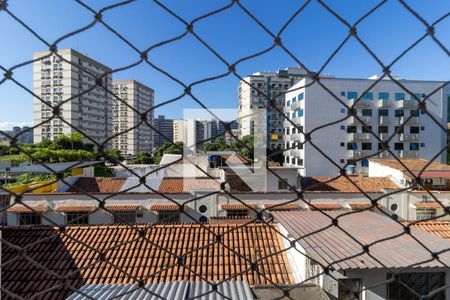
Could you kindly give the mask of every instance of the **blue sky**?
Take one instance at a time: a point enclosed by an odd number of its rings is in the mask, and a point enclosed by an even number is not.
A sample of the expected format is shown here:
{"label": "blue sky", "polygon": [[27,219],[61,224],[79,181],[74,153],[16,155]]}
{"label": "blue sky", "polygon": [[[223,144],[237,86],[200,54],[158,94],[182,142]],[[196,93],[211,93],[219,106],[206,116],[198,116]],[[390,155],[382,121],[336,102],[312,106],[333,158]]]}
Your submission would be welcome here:
{"label": "blue sky", "polygon": [[[283,43],[297,58],[311,70],[318,70],[346,36],[349,30],[316,1],[311,1],[308,5],[282,34]],[[230,9],[196,23],[195,32],[230,63],[263,50],[274,44],[272,39],[236,5]],[[384,63],[388,63],[421,36],[425,31],[425,27],[397,1],[390,0],[358,26],[358,34]],[[107,11],[102,18],[138,48],[143,49],[162,41],[183,34],[185,26],[151,0],[139,0],[134,3]],[[8,9],[50,43],[67,33],[89,24],[94,15],[75,1],[63,0],[10,0]],[[191,35],[187,35],[182,39],[151,51],[148,56],[152,62],[187,84],[227,72],[226,66]],[[115,69],[128,65],[138,60],[137,54],[100,24],[96,24],[93,28],[69,38],[59,44],[59,48],[73,48]],[[428,36],[424,41],[402,58],[392,69],[393,74],[409,79],[450,80],[450,59]],[[7,68],[31,59],[33,52],[47,49],[44,45],[7,14],[0,12],[0,65]],[[381,68],[355,39],[351,38],[323,72],[341,77],[366,77],[381,73]],[[15,124],[32,124],[32,97],[10,81],[0,85],[0,130]],[[273,32],[278,32],[287,20],[306,1],[278,0],[242,1],[242,4]],[[116,73],[114,79],[136,79],[155,89],[155,100],[157,104],[179,96],[183,92],[183,88],[147,65],[142,64],[134,68]],[[198,85],[192,91],[207,107],[220,108],[237,108],[237,91],[238,79],[232,75],[224,78]],[[242,77],[257,71],[274,70],[296,65],[295,61],[278,47],[268,53],[237,65],[237,71]],[[229,1],[193,0],[173,0],[162,2],[187,21],[231,3]],[[352,25],[380,1],[341,0],[325,2]],[[417,1],[405,1],[427,21],[431,23],[450,11],[450,0]],[[155,113],[177,118],[183,115],[182,108],[200,108],[191,98],[185,97],[178,101],[160,108]],[[450,16],[435,27],[436,35],[446,47],[450,49]],[[15,71],[14,78],[26,86],[32,89],[32,66],[28,65]],[[119,1],[91,0],[84,2],[96,10]]]}

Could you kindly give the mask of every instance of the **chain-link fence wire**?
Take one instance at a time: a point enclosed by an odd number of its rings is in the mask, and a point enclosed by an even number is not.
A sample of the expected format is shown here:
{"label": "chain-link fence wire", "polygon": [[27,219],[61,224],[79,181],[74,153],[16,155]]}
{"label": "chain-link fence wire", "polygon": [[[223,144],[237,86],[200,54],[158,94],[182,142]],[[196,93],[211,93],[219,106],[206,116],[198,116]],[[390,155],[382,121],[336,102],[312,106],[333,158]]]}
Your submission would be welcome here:
{"label": "chain-link fence wire", "polygon": [[[134,0],[119,2],[96,11],[81,0],[74,1],[93,14],[92,22],[63,36],[52,42],[46,41],[40,32],[35,31],[8,7],[8,1],[4,0],[0,3],[0,17],[9,17],[13,19],[29,32],[49,50],[48,55],[24,62],[11,67],[0,66],[4,73],[0,86],[7,81],[12,82],[46,106],[51,113],[51,117],[14,136],[0,130],[0,135],[8,139],[10,148],[16,149],[35,163],[41,165],[56,177],[46,185],[62,182],[72,189],[97,202],[99,206],[74,218],[73,223],[97,211],[104,209],[122,223],[136,232],[136,238],[117,243],[112,247],[100,250],[70,235],[67,226],[57,224],[23,199],[24,193],[33,192],[33,188],[20,193],[14,192],[1,185],[0,189],[12,196],[13,202],[2,209],[2,213],[16,205],[22,205],[54,226],[60,235],[75,242],[97,254],[97,259],[82,269],[91,267],[100,262],[114,265],[107,257],[107,253],[120,246],[138,241],[144,241],[174,259],[174,263],[144,277],[137,277],[115,266],[120,273],[132,278],[137,287],[119,295],[124,296],[138,289],[144,289],[148,294],[163,299],[159,294],[146,288],[145,284],[152,276],[176,266],[183,266],[193,275],[208,283],[211,289],[198,297],[216,292],[225,298],[230,298],[217,290],[222,282],[234,279],[249,272],[262,276],[272,285],[281,290],[284,297],[292,299],[290,292],[301,284],[312,281],[323,275],[328,275],[353,292],[355,297],[365,290],[397,283],[417,298],[431,298],[450,287],[445,285],[422,296],[407,282],[403,282],[399,275],[417,265],[431,261],[437,261],[447,268],[446,263],[440,260],[440,255],[450,249],[434,252],[411,233],[410,227],[419,222],[438,219],[449,214],[449,210],[427,186],[422,186],[425,192],[443,208],[443,214],[424,220],[403,224],[396,215],[392,215],[378,205],[383,198],[415,188],[422,180],[421,176],[432,160],[418,174],[409,169],[389,146],[389,142],[396,136],[397,131],[385,141],[357,115],[355,107],[363,98],[364,92],[350,106],[321,81],[322,72],[349,40],[356,40],[379,65],[382,73],[365,92],[369,91],[384,79],[389,79],[416,101],[422,114],[428,117],[447,134],[447,129],[427,109],[427,100],[450,82],[446,82],[421,99],[391,74],[392,66],[429,36],[448,57],[450,52],[435,34],[436,27],[446,19],[450,13],[446,12],[431,24],[402,0],[397,2],[422,25],[425,33],[388,64],[384,63],[359,35],[357,29],[364,20],[386,4],[387,0],[379,2],[352,25],[322,0],[317,0],[320,5],[348,29],[348,34],[318,70],[313,72],[283,43],[282,34],[312,1],[304,1],[277,33],[273,32],[240,1],[232,0],[226,5],[189,21],[184,19],[167,5],[157,0],[153,1],[162,11],[174,17],[172,22],[179,22],[186,26],[185,32],[172,38],[162,41],[142,50],[137,47],[103,19],[103,15],[134,2]],[[262,214],[270,208],[258,210],[227,188],[229,181],[221,182],[199,166],[187,156],[183,156],[178,160],[157,168],[142,176],[105,151],[112,140],[141,126],[146,126],[183,152],[183,148],[176,144],[151,124],[148,117],[157,108],[179,101],[185,97],[189,97],[225,127],[228,134],[244,147],[251,151],[249,146],[241,142],[231,129],[230,124],[219,119],[192,91],[193,87],[232,75],[267,99],[267,107],[281,115],[289,126],[293,126],[304,137],[304,141],[274,152],[269,157],[273,157],[303,144],[309,144],[325,159],[342,171],[338,175],[323,183],[314,184],[300,190],[291,185],[270,168],[266,170],[285,183],[296,198],[276,205],[271,209],[287,204],[301,202],[307,204],[328,218],[330,222],[317,230],[290,242],[290,247],[255,259],[224,242],[223,237],[255,223],[260,223],[270,227],[282,239],[289,240],[271,220],[266,220]],[[80,188],[68,181],[65,172],[57,171],[25,149],[17,140],[20,136],[52,121],[59,120],[67,126],[80,133],[96,147],[94,156],[73,164],[70,169],[90,160],[99,158],[120,166],[139,179],[139,183],[123,191],[100,196]],[[306,71],[311,82],[297,89],[316,84],[325,90],[329,96],[349,111],[347,116],[306,132],[291,120],[277,105],[275,99],[285,96],[286,91],[273,95],[268,95],[265,90],[255,87],[236,71],[239,64],[271,52],[276,48],[280,49]],[[409,186],[375,197],[365,192],[346,171],[348,164],[341,166],[327,155],[325,150],[317,146],[313,138],[313,133],[334,126],[352,117],[355,118],[365,130],[381,144],[382,150],[356,160],[360,161],[386,152],[401,165],[415,182]],[[137,225],[129,222],[106,205],[107,200],[128,192],[141,185],[178,207],[178,212],[184,215],[214,237],[213,242],[179,254],[148,238],[145,233],[156,224]],[[313,259],[296,247],[296,243],[334,226],[362,247],[360,252],[325,265],[317,262],[321,269],[303,281],[286,286],[273,281],[264,267],[264,263],[292,250],[312,261]],[[263,50],[232,62],[228,61],[203,38],[195,29],[198,22],[234,8],[239,9],[273,40],[273,44]],[[99,88],[140,117],[139,123],[102,141],[98,141],[63,118],[61,112],[62,105],[77,99]],[[136,53],[136,62],[99,74],[66,59],[58,53],[58,45],[63,41],[90,29],[97,24],[101,25]],[[96,83],[89,88],[58,103],[49,103],[13,77],[16,70],[48,57],[56,57],[80,70]],[[183,82],[148,58],[150,51],[180,40],[190,35],[225,65],[226,73],[189,83]],[[184,89],[182,94],[152,107],[144,112],[138,110],[115,94],[110,83],[111,76],[118,72],[131,69],[143,63],[174,82]],[[181,203],[170,194],[163,193],[147,184],[146,178],[183,160],[193,164],[205,177],[215,181],[220,187],[215,191],[191,198]],[[230,227],[220,235],[205,224],[200,222],[184,207],[188,204],[210,196],[223,194],[243,205],[257,216],[242,224]],[[335,218],[305,198],[304,193],[322,184],[330,183],[341,178],[345,179],[370,201],[371,206],[360,210],[348,211]],[[340,225],[339,219],[347,215],[360,213],[367,210],[374,210],[397,222],[405,230],[401,233],[367,244],[354,237]],[[247,268],[219,281],[213,281],[188,265],[185,260],[190,254],[204,250],[219,244],[246,263]],[[422,262],[409,265],[399,270],[388,267],[370,252],[371,247],[388,240],[393,240],[406,234],[417,242],[417,246],[428,251],[431,256]],[[385,268],[391,276],[371,286],[357,289],[333,274],[335,264],[366,254]],[[55,276],[60,282],[53,287],[36,293],[32,298],[38,298],[46,293],[62,287],[71,292],[78,292],[88,298],[93,298],[79,291],[80,286],[72,286],[69,279],[82,270],[63,275],[57,274],[28,255],[26,251],[39,243],[52,240],[56,237],[50,234],[22,247],[2,238],[3,247],[9,247],[17,251],[17,256],[10,260],[1,262],[2,269],[18,259],[23,259],[37,268]],[[20,296],[1,286],[2,295],[20,299]],[[399,127],[400,131],[413,116],[409,116]],[[433,158],[438,157],[447,150],[447,144]]]}

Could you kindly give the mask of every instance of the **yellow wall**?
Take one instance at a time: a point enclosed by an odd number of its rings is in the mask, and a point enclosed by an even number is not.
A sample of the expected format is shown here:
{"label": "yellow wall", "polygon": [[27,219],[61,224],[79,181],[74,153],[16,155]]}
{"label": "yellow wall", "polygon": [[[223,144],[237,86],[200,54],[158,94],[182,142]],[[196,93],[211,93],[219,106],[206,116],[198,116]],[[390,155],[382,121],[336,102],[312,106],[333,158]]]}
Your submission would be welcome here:
{"label": "yellow wall", "polygon": [[25,184],[13,187],[8,190],[10,190],[15,193],[20,194],[25,192],[34,193],[42,193],[51,192],[55,190],[56,190],[57,186],[56,182],[48,181],[41,181],[43,182],[35,183]]}

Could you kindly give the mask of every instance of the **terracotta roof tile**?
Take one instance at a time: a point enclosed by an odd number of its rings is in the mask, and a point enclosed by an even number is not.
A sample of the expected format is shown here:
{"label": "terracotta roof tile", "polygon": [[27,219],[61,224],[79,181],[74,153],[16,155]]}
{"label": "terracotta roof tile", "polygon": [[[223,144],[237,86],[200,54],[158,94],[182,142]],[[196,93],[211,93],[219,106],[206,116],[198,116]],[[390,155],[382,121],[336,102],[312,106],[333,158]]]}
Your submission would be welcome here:
{"label": "terracotta roof tile", "polygon": [[416,208],[442,208],[442,207],[439,203],[435,202],[417,202],[413,204],[415,207]]}
{"label": "terracotta roof tile", "polygon": [[245,224],[250,223],[250,222],[253,218],[250,216],[229,216],[225,217],[211,217],[210,219],[210,223],[213,224]]}
{"label": "terracotta roof tile", "polygon": [[220,184],[217,179],[205,178],[163,178],[159,187],[159,192],[167,194],[168,193],[190,193],[194,191],[202,190],[209,191],[220,191]]}
{"label": "terracotta roof tile", "polygon": [[179,210],[179,206],[176,204],[155,204],[151,206],[151,210],[154,211],[177,211]]}
{"label": "terracotta roof tile", "polygon": [[46,205],[31,206],[29,205],[32,209],[29,208],[21,204],[14,204],[13,206],[7,209],[7,212],[16,213],[28,213],[33,212],[42,213],[48,210],[48,206]]}
{"label": "terracotta roof tile", "polygon": [[256,205],[254,204],[245,204],[238,203],[234,204],[222,204],[221,207],[222,210],[240,210],[255,209],[256,207]]}
{"label": "terracotta roof tile", "polygon": [[139,211],[141,206],[140,205],[122,204],[108,204],[105,206],[107,210],[114,212],[128,212]]}
{"label": "terracotta roof tile", "polygon": [[423,221],[420,222],[411,224],[411,226],[422,230],[446,239],[450,239],[450,221],[429,221],[421,222]]}
{"label": "terracotta roof tile", "polygon": [[[125,225],[93,226],[68,226],[64,233],[53,227],[11,227],[2,229],[2,239],[20,247],[34,246],[27,248],[27,256],[58,275],[53,275],[18,255],[17,249],[5,245],[1,248],[2,260],[11,262],[2,266],[2,288],[27,299],[42,291],[47,291],[38,296],[42,299],[65,299],[72,291],[60,281],[61,277],[68,276],[67,284],[76,289],[86,284],[134,284],[139,279],[143,278],[145,283],[177,281],[199,281],[203,278],[209,281],[220,281],[232,279],[248,281],[250,285],[272,285],[266,276],[270,276],[270,280],[279,285],[293,283],[293,278],[281,238],[273,227],[263,224],[252,224],[247,226],[195,224],[138,226],[142,230],[146,239],[140,237],[140,231]],[[252,271],[251,262],[256,260],[260,273]],[[97,251],[103,253],[104,261],[99,259],[100,255]],[[221,243],[217,243],[217,235],[221,236]],[[179,264],[179,257],[183,257],[183,264]],[[237,256],[237,252],[243,257]]]}
{"label": "terracotta roof tile", "polygon": [[89,212],[94,210],[95,208],[95,206],[91,205],[64,205],[62,206],[58,206],[56,209],[57,212]]}
{"label": "terracotta roof tile", "polygon": [[294,203],[283,204],[279,203],[281,204],[264,204],[264,206],[265,208],[273,211],[276,210],[292,210],[299,209],[302,207],[298,204]]}
{"label": "terracotta roof tile", "polygon": [[349,176],[350,180],[343,176],[339,177],[301,177],[300,182],[301,187],[306,193],[313,192],[325,192],[348,193],[361,193],[355,186],[356,185],[362,190],[367,193],[381,193],[383,189],[396,189],[400,187],[386,177],[371,177]]}
{"label": "terracotta roof tile", "polygon": [[313,210],[337,210],[342,209],[342,207],[340,203],[336,202],[311,202],[311,205],[309,205],[310,209]]}
{"label": "terracotta roof tile", "polygon": [[[350,207],[353,210],[366,209],[372,207],[372,204],[368,202],[349,202],[351,203],[347,203]],[[382,204],[377,204],[377,207],[381,208],[382,206],[383,208]]]}
{"label": "terracotta roof tile", "polygon": [[69,188],[67,192],[74,192],[78,193],[80,190],[91,193],[116,193],[120,192],[121,188],[125,182],[126,178],[118,178],[96,177],[80,177],[74,185],[77,188]]}
{"label": "terracotta roof tile", "polygon": [[[412,171],[422,171],[429,162],[429,160],[421,159],[399,159],[406,167]],[[395,159],[370,159],[370,161],[385,165],[399,170],[403,172],[410,173]],[[450,171],[450,166],[446,164],[436,162],[432,162],[429,166],[426,167],[425,171]]]}

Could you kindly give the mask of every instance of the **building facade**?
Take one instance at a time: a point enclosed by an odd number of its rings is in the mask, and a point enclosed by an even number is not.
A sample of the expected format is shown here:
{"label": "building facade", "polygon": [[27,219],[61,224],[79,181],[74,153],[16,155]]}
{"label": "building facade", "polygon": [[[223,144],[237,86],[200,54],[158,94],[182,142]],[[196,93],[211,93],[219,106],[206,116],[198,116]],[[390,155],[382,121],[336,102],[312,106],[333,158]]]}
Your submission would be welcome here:
{"label": "building facade", "polygon": [[[154,105],[154,90],[135,80],[113,80],[113,91],[115,96],[113,100],[113,148],[119,150],[122,155],[134,155],[139,152],[150,152],[153,148],[153,137],[152,130],[148,124],[153,125],[153,119],[154,111],[149,109]],[[140,113],[148,112],[146,122],[142,122]]]}
{"label": "building facade", "polygon": [[[392,152],[400,158],[422,158],[430,160],[448,143],[446,133],[429,116],[418,109],[418,103],[412,96],[393,81],[389,80],[381,80],[372,87],[374,79],[321,78],[321,83],[339,99],[336,99],[317,83],[311,84],[311,79],[305,78],[292,87],[286,95],[285,111],[290,120],[285,122],[285,164],[301,167],[301,174],[305,176],[332,176],[339,173],[339,169],[332,162],[342,167],[346,164],[353,165],[364,173],[368,165],[367,156],[387,158],[393,155],[382,150],[381,141],[387,141]],[[428,112],[445,127],[447,120],[447,98],[450,93],[450,87],[439,89],[443,82],[401,80],[401,83],[420,100],[433,93],[426,101]],[[307,133],[313,132],[310,137],[315,146],[324,152],[328,159],[309,143],[304,143],[304,135],[300,133],[300,129]],[[355,108],[357,118],[349,115],[348,110],[342,103]],[[363,126],[364,122],[379,138],[379,140]],[[445,152],[438,157],[439,162],[446,161]],[[326,127],[313,131],[322,126]]]}
{"label": "building facade", "polygon": [[[33,98],[33,109],[34,129],[34,142],[38,143],[46,139],[52,140],[62,134],[67,135],[77,132],[75,128],[99,143],[102,143],[111,136],[112,114],[112,95],[107,91],[112,91],[112,75],[101,76],[112,71],[111,69],[89,57],[71,49],[58,50],[58,56],[46,51],[33,53],[33,85],[34,93],[43,100]],[[56,107],[60,104],[59,115],[67,124],[58,118],[49,119],[54,115],[52,107]],[[96,85],[97,80],[101,80],[102,87]],[[109,147],[110,143],[105,144]]]}
{"label": "building facade", "polygon": [[[277,149],[282,147],[283,143],[283,134],[284,130],[283,125],[284,118],[281,112],[283,112],[285,100],[284,93],[298,81],[306,76],[306,71],[301,68],[288,68],[274,72],[258,72],[244,78],[239,83],[238,93],[239,101],[239,137],[254,134],[254,127],[255,117],[252,116],[261,109],[265,109],[267,118],[268,146],[271,149]],[[275,101],[278,111],[270,106],[269,100],[266,95]]]}
{"label": "building facade", "polygon": [[[154,119],[154,126],[157,131],[154,131],[153,134],[154,149],[155,149],[161,146],[166,142],[174,142],[174,135],[173,137],[174,131],[174,120],[170,119],[165,119],[167,118],[163,115],[159,115],[158,117]],[[161,134],[157,133],[158,130]]]}

